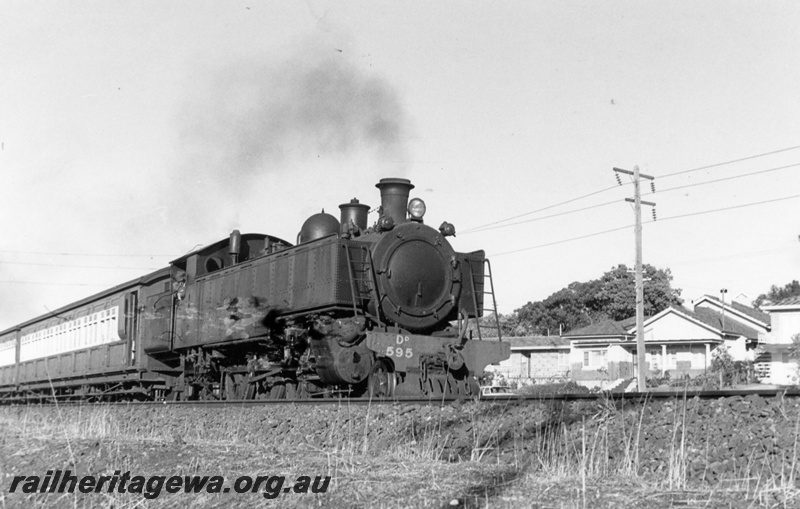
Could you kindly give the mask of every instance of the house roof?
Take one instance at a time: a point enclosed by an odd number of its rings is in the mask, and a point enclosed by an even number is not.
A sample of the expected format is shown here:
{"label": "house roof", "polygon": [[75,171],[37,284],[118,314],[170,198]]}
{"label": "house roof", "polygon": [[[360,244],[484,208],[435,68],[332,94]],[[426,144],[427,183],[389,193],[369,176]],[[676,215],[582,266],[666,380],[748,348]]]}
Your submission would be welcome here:
{"label": "house roof", "polygon": [[626,331],[627,327],[624,325],[631,319],[629,319],[618,322],[610,320],[606,320],[599,322],[577,329],[568,332],[563,335],[565,338],[574,337],[579,337],[614,336],[626,336],[631,335]]}
{"label": "house roof", "polygon": [[742,304],[734,301],[731,306],[736,310],[741,312],[755,319],[767,324],[771,324],[771,319],[770,315],[759,310]]}
{"label": "house roof", "polygon": [[[654,317],[645,317],[645,322],[654,318],[657,319],[665,314],[672,312],[676,313],[707,327],[712,328],[716,334],[721,332],[742,336],[750,339],[757,339],[759,334],[757,330],[731,318],[724,319],[724,332],[723,329],[723,315],[715,310],[705,307],[698,308],[694,311],[681,307],[669,307]],[[628,337],[635,337],[635,332],[636,319],[634,317],[620,321],[605,320],[564,334],[565,339],[613,337],[623,338]]]}
{"label": "house roof", "polygon": [[781,300],[771,306],[789,306],[800,305],[800,296],[792,296]]}
{"label": "house roof", "polygon": [[568,339],[563,338],[559,336],[528,336],[524,337],[507,337],[502,340],[510,343],[512,350],[537,349],[537,350],[548,349],[569,348],[570,343]]}
{"label": "house roof", "polygon": [[759,332],[755,329],[741,323],[731,318],[724,319],[723,314],[714,310],[709,308],[701,307],[694,310],[682,309],[681,312],[702,322],[721,332],[743,336],[750,339],[758,339]]}
{"label": "house roof", "polygon": [[727,302],[723,303],[720,299],[710,295],[705,295],[697,301],[707,300],[712,301],[720,306],[724,306],[745,315],[750,318],[763,324],[770,325],[771,323],[770,315],[759,310],[735,301]]}
{"label": "house roof", "polygon": [[[645,319],[644,326],[647,327],[668,314],[676,314],[682,317],[683,319],[694,322],[702,327],[710,330],[717,335],[720,331],[704,321],[697,315],[690,310],[681,306],[677,307],[673,306],[669,306],[651,318]],[[628,329],[632,334],[636,332],[634,328],[635,323],[628,327]]]}

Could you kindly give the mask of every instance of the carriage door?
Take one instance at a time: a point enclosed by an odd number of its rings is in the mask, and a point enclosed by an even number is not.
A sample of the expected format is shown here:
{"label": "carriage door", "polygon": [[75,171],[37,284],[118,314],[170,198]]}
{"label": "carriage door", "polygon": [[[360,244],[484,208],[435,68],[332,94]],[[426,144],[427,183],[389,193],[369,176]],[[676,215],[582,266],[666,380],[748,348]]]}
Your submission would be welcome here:
{"label": "carriage door", "polygon": [[141,320],[139,324],[142,330],[143,351],[149,355],[156,355],[160,353],[167,352],[172,349],[172,328],[173,294],[170,288],[170,282],[165,282],[164,291],[146,296],[144,308],[140,316]]}
{"label": "carriage door", "polygon": [[137,340],[138,336],[137,321],[138,291],[132,291],[125,296],[124,303],[124,312],[123,317],[124,323],[120,325],[125,334],[122,336],[126,341],[127,359],[127,364],[131,366],[135,366],[137,361]]}

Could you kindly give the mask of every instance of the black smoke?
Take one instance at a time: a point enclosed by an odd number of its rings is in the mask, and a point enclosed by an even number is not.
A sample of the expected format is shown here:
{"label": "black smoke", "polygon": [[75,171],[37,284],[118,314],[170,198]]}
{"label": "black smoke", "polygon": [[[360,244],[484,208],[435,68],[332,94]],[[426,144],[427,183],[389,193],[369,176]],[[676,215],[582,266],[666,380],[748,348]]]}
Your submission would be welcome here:
{"label": "black smoke", "polygon": [[341,52],[305,45],[293,54],[278,60],[273,59],[240,61],[217,70],[198,86],[191,101],[182,109],[179,122],[180,142],[184,167],[196,180],[242,184],[242,179],[299,165],[308,160],[339,159],[354,156],[373,158],[379,160],[403,160],[407,135],[407,120],[398,94],[387,81],[362,69]]}

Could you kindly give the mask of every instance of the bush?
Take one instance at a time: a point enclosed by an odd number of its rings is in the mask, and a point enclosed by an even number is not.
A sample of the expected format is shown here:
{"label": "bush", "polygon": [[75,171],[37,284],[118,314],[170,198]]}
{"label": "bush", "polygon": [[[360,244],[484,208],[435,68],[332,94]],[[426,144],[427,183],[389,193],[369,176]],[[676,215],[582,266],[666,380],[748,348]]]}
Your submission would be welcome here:
{"label": "bush", "polygon": [[645,383],[647,388],[653,388],[665,385],[671,385],[671,378],[669,372],[666,372],[662,375],[650,377],[646,377]]}
{"label": "bush", "polygon": [[754,383],[758,382],[753,361],[734,361],[726,347],[722,346],[715,350],[713,360],[706,373],[693,378],[685,376],[675,380],[669,386],[678,387],[700,388],[704,390],[717,390],[727,387]]}
{"label": "bush", "polygon": [[592,393],[593,391],[572,381],[567,381],[569,382],[546,384],[539,384],[523,386],[516,392],[521,395],[540,396],[568,394],[585,394]]}
{"label": "bush", "polygon": [[754,364],[752,361],[734,361],[726,347],[719,347],[716,351],[707,376],[710,378],[708,382],[715,385],[720,388],[743,384],[756,383],[758,380],[755,373]]}

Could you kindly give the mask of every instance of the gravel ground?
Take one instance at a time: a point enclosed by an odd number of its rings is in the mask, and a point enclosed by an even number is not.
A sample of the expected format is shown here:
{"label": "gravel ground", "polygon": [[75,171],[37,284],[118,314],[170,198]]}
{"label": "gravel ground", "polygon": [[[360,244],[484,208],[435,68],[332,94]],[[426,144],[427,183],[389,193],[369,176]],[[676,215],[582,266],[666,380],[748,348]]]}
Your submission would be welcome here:
{"label": "gravel ground", "polygon": [[[441,407],[383,404],[366,407],[347,405],[262,407],[258,408],[122,407],[0,408],[0,507],[154,507],[630,507],[792,507],[800,505],[796,467],[799,414],[796,402],[748,397],[712,401],[690,400],[653,401],[621,408],[606,401],[525,405],[514,402],[483,405],[463,401]],[[45,476],[48,470],[70,470],[74,476],[124,474],[150,476],[224,476],[219,493],[167,493],[163,485],[157,498],[146,498],[143,493],[22,493],[25,481],[19,482],[15,493],[8,493],[15,476]],[[264,477],[257,492],[235,493],[234,482],[240,476]],[[321,485],[330,476],[326,493],[313,493],[302,476]],[[286,477],[278,492],[272,476]]]}

